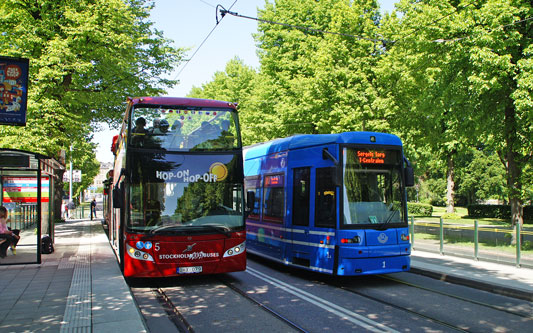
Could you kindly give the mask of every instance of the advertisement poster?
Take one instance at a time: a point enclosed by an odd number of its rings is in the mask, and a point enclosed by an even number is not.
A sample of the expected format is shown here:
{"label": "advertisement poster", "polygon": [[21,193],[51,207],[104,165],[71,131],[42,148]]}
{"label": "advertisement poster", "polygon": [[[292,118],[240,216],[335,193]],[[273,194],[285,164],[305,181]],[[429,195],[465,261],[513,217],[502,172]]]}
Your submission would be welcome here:
{"label": "advertisement poster", "polygon": [[[37,203],[37,177],[2,177],[3,193],[3,203],[9,203],[13,202],[18,203]],[[41,202],[49,202],[49,177],[41,177]]]}
{"label": "advertisement poster", "polygon": [[29,64],[29,59],[4,57],[0,56],[0,124],[26,126],[27,95]]}

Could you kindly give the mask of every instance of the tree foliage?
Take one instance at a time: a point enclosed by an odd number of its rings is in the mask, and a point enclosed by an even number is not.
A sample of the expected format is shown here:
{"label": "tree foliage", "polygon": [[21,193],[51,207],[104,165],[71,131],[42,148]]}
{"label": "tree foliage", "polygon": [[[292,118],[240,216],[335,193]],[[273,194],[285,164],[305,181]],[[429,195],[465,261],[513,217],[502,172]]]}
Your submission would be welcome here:
{"label": "tree foliage", "polygon": [[[427,0],[421,1],[403,0],[397,7],[403,14],[401,18],[391,15],[382,26],[388,39],[394,40],[381,64],[381,73],[386,90],[391,92],[390,106],[397,110],[397,126],[405,129],[404,135],[412,138],[413,142],[430,141],[431,156],[452,158],[465,146],[481,142],[497,152],[506,167],[509,199],[513,208],[513,223],[522,221],[521,202],[524,198],[522,170],[531,158],[531,144],[533,137],[531,122],[531,77],[532,7],[529,1],[503,1],[489,0],[476,2]],[[414,130],[418,125],[422,130]]]}
{"label": "tree foliage", "polygon": [[503,202],[507,200],[507,195],[505,177],[505,169],[496,153],[488,153],[480,149],[472,149],[468,155],[465,154],[464,166],[459,169],[458,177],[460,181],[458,183],[458,193],[464,197],[465,204],[473,204],[480,201],[491,199],[497,199]]}
{"label": "tree foliage", "polygon": [[194,87],[188,95],[188,97],[214,99],[237,103],[240,110],[245,110],[248,112],[240,112],[240,121],[242,130],[243,142],[245,145],[257,142],[258,136],[256,132],[256,125],[261,125],[254,120],[257,116],[250,105],[254,103],[255,99],[253,94],[259,83],[257,72],[249,66],[244,65],[243,61],[235,57],[227,63],[224,72],[220,71],[215,73],[212,80],[201,87]]}
{"label": "tree foliage", "polygon": [[[258,16],[263,20],[256,35],[261,65],[252,85],[247,85],[241,110],[244,127],[250,126],[255,129],[244,136],[248,143],[299,133],[325,133],[358,130],[386,131],[398,134],[404,142],[406,155],[415,163],[421,186],[421,197],[442,203],[445,198],[449,206],[459,199],[481,200],[506,196],[513,208],[513,223],[522,223],[522,202],[533,199],[533,169],[531,161],[533,153],[533,44],[533,10],[531,2],[526,0],[400,0],[392,14],[380,18],[376,1],[335,1],[275,0],[268,2]],[[218,80],[235,80],[219,73]]]}
{"label": "tree foliage", "polygon": [[327,133],[351,130],[389,130],[388,124],[375,106],[376,92],[373,82],[373,67],[379,57],[379,51],[376,45],[378,12],[376,1],[355,1],[344,0],[328,1],[278,0],[273,3],[267,3],[264,9],[259,12],[261,20],[281,22],[286,25],[276,25],[264,22],[259,24],[259,31],[256,36],[261,64],[260,74],[262,83],[254,93],[262,98],[251,106],[260,111],[269,127],[259,129],[269,137],[280,137],[298,133]]}
{"label": "tree foliage", "polygon": [[94,146],[89,142],[98,122],[118,123],[122,119],[126,97],[140,95],[156,95],[162,93],[164,88],[173,85],[173,81],[162,79],[162,75],[168,72],[180,61],[182,51],[171,46],[170,41],[164,38],[161,32],[153,29],[152,24],[148,19],[152,4],[141,0],[46,0],[40,1],[10,0],[0,2],[0,24],[2,28],[0,35],[0,48],[5,56],[30,58],[27,124],[24,128],[0,126],[0,144],[3,146],[36,151],[56,158],[62,149],[68,152],[70,144],[74,145],[74,164],[76,168],[96,168]]}

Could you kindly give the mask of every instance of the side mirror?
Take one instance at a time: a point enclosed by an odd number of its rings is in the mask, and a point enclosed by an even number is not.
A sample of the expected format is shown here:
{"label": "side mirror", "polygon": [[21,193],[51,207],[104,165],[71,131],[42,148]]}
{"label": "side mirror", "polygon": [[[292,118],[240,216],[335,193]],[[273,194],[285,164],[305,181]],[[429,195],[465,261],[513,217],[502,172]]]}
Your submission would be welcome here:
{"label": "side mirror", "polygon": [[332,177],[332,183],[336,186],[341,186],[342,184],[342,171],[340,167],[339,166],[339,161],[331,154],[327,148],[323,148],[322,153],[322,157],[324,160],[328,159],[332,161],[334,163],[333,172],[331,173]]}
{"label": "side mirror", "polygon": [[404,174],[405,186],[408,187],[413,187],[415,184],[414,171],[412,167],[411,166],[407,166],[404,170]]}
{"label": "side mirror", "polygon": [[112,197],[113,195],[113,208],[123,208],[124,204],[124,195],[123,186],[122,186],[117,185],[113,187]]}

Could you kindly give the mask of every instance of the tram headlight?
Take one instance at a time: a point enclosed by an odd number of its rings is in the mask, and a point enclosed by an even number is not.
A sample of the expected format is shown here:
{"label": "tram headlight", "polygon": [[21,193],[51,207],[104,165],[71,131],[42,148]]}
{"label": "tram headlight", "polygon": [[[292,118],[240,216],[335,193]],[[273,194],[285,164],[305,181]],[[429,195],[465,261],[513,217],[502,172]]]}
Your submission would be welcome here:
{"label": "tram headlight", "polygon": [[223,257],[229,257],[234,256],[239,254],[245,250],[245,242],[242,243],[229,249],[224,253]]}

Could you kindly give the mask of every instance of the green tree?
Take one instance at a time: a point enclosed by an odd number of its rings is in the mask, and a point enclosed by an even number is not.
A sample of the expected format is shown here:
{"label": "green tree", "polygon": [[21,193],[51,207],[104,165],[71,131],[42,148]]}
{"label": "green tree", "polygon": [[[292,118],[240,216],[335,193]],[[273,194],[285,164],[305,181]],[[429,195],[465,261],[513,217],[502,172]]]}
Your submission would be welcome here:
{"label": "green tree", "polygon": [[[264,120],[255,122],[264,124],[257,130],[264,136],[270,138],[287,136],[297,133],[327,133],[354,130],[385,130],[389,128],[384,115],[379,113],[375,104],[376,96],[372,67],[380,56],[377,40],[377,25],[379,14],[376,1],[357,1],[341,0],[329,1],[277,0],[272,3],[267,3],[264,9],[259,12],[260,19],[265,20],[259,24],[259,31],[256,36],[261,64],[260,83],[254,93],[257,97],[252,104],[253,108]],[[274,24],[265,21],[275,21],[284,25]]]}
{"label": "green tree", "polygon": [[172,47],[169,40],[165,39],[160,31],[153,29],[153,25],[148,19],[153,3],[140,0],[46,0],[40,1],[10,0],[0,2],[0,25],[2,29],[0,36],[0,47],[4,55],[30,59],[27,124],[25,128],[0,126],[0,145],[39,152],[56,158],[62,150],[66,151],[68,161],[68,148],[72,143],[75,148],[74,165],[82,169],[85,174],[92,175],[95,163],[94,145],[89,142],[92,133],[99,122],[117,123],[123,118],[124,104],[127,96],[159,94],[176,82],[160,78],[181,60],[182,50]]}
{"label": "green tree", "polygon": [[225,71],[220,71],[215,73],[211,81],[199,87],[194,87],[188,95],[188,97],[214,99],[237,103],[242,131],[243,144],[249,144],[257,142],[258,136],[255,131],[256,126],[253,124],[258,124],[255,119],[257,116],[256,111],[252,107],[254,99],[253,94],[259,81],[257,72],[250,67],[245,65],[242,60],[235,58],[226,63]]}
{"label": "green tree", "polygon": [[506,200],[507,196],[505,177],[505,169],[497,155],[493,153],[487,153],[480,149],[472,149],[465,164],[458,173],[458,194],[463,195],[467,200],[468,204],[476,203],[479,200],[497,199]]}
{"label": "green tree", "polygon": [[429,0],[418,1],[404,0],[397,7],[403,14],[401,18],[394,15],[387,18],[382,28],[385,37],[396,42],[388,44],[387,55],[379,66],[384,89],[389,92],[390,98],[384,99],[383,104],[395,110],[395,128],[399,128],[414,142],[429,148],[428,157],[447,160],[448,179],[453,181],[454,161],[458,153],[467,146],[482,142],[498,153],[506,168],[508,193],[513,215],[512,223],[523,223],[522,202],[525,193],[522,172],[531,157],[532,128],[531,123],[531,95],[533,88],[531,69],[532,36],[531,23],[532,7],[530,1],[490,0],[477,2]]}

